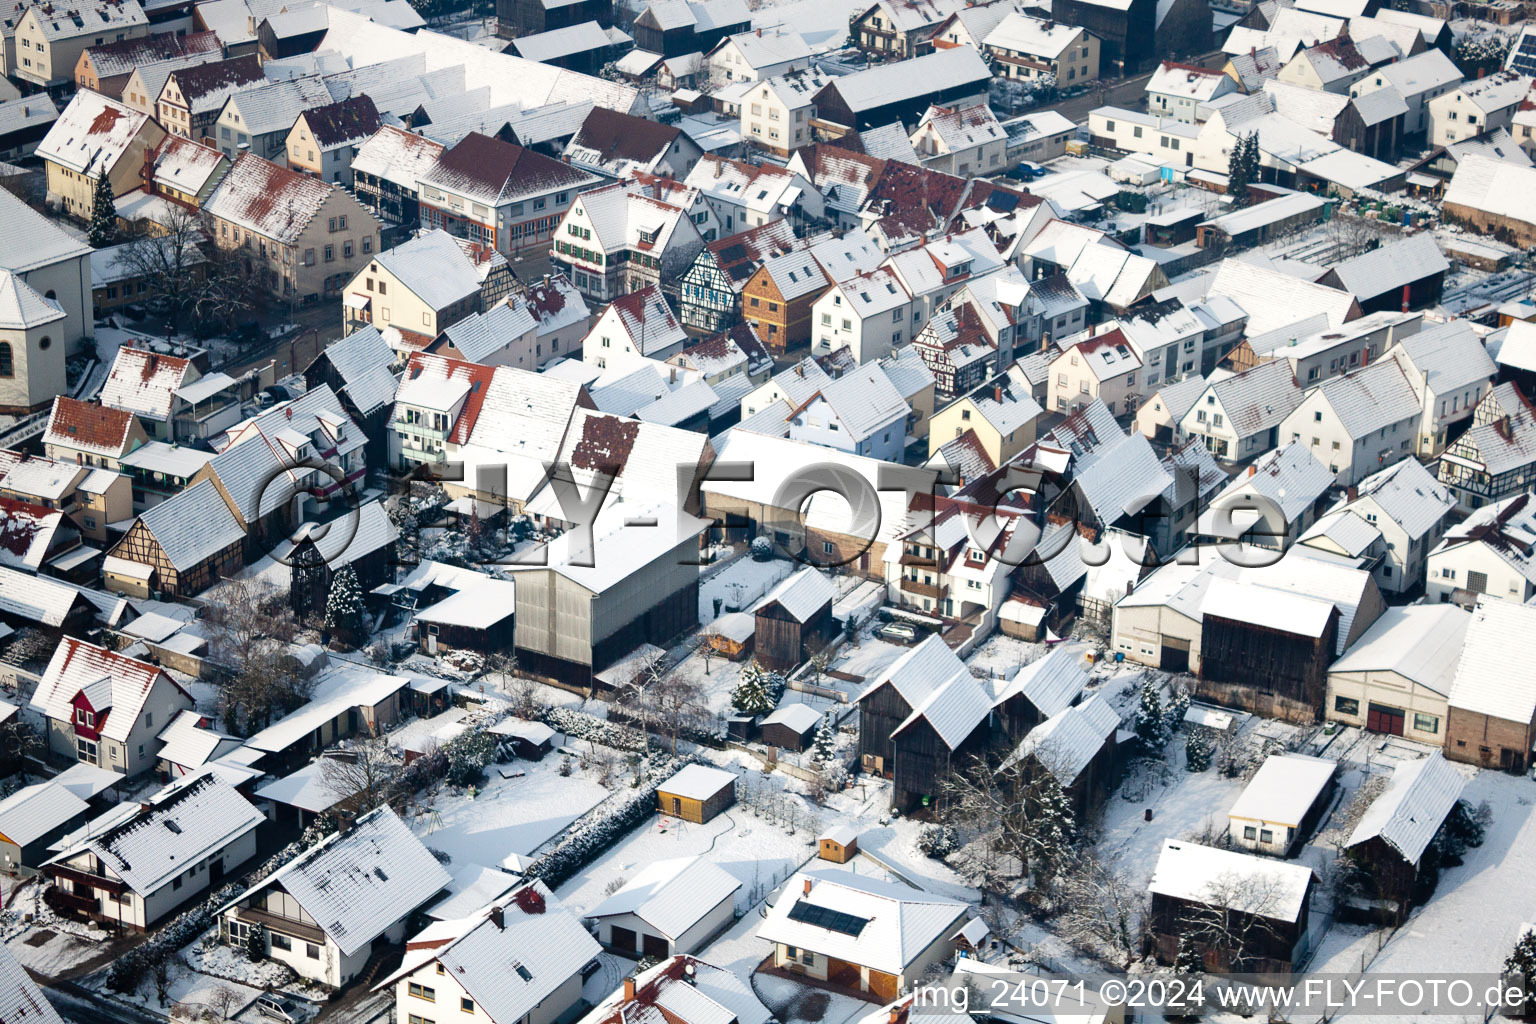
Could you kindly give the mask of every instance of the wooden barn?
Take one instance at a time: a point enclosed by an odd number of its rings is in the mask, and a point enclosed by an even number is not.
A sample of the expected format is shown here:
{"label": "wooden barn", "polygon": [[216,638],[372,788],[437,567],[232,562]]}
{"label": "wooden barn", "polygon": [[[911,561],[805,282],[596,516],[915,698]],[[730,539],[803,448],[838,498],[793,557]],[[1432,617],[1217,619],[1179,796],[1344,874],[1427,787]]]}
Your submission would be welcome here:
{"label": "wooden barn", "polygon": [[851,826],[845,824],[836,827],[818,837],[818,858],[835,863],[847,863],[858,853],[856,830]]}
{"label": "wooden barn", "polygon": [[728,771],[699,764],[689,764],[661,785],[657,794],[659,812],[695,823],[706,823],[734,803],[736,776]]}
{"label": "wooden barn", "polygon": [[1151,881],[1150,928],[1155,953],[1160,961],[1173,964],[1181,937],[1189,937],[1208,970],[1288,974],[1307,957],[1311,947],[1310,904],[1317,880],[1308,866],[1178,840],[1165,840]]}
{"label": "wooden barn", "polygon": [[819,712],[805,704],[796,703],[782,706],[762,720],[760,727],[760,739],[764,744],[792,751],[803,751],[811,745],[822,718]]}
{"label": "wooden barn", "polygon": [[936,635],[932,635],[905,653],[870,684],[859,697],[860,719],[859,753],[865,771],[893,779],[892,805],[904,809],[918,804],[927,805],[938,795],[936,783],[969,757],[984,752],[989,740],[987,723],[993,702],[985,689],[956,654]]}
{"label": "wooden barn", "polygon": [[104,585],[110,590],[145,599],[158,592],[174,598],[193,596],[223,577],[237,571],[244,566],[243,547],[247,535],[214,483],[205,480],[144,511],[108,554],[103,563]]}
{"label": "wooden barn", "polygon": [[1018,754],[1029,758],[1056,778],[1078,821],[1083,821],[1100,806],[1118,782],[1119,764],[1118,734],[1121,722],[1118,714],[1102,696],[1096,694],[1082,703],[1069,707],[1047,719],[1029,732],[1018,748]]}
{"label": "wooden barn", "polygon": [[1466,780],[1438,751],[1421,760],[1397,764],[1387,786],[1364,813],[1351,834],[1344,853],[1357,869],[1343,880],[1346,894],[1341,903],[1340,912],[1396,926],[1404,922],[1412,909],[1432,893],[1439,871],[1430,845],[1459,798]]}
{"label": "wooden barn", "polygon": [[1333,602],[1277,590],[1245,586],[1217,578],[1210,583],[1201,629],[1200,696],[1256,713],[1297,721],[1312,722],[1320,717],[1326,695],[1328,669],[1334,658],[1340,615]]}
{"label": "wooden barn", "polygon": [[1019,669],[999,687],[995,707],[995,722],[1010,743],[1018,743],[1038,724],[1074,705],[1089,681],[1088,647],[1077,642],[1057,646],[1043,657]]}
{"label": "wooden barn", "polygon": [[775,671],[790,671],[837,634],[837,627],[832,615],[832,605],[837,590],[829,579],[814,567],[807,567],[783,581],[762,600],[755,612],[754,645],[757,659],[765,668]]}
{"label": "wooden barn", "polygon": [[296,532],[297,541],[287,540],[274,549],[273,557],[290,567],[289,592],[291,606],[299,617],[324,613],[332,579],[342,566],[352,566],[363,594],[389,582],[398,532],[379,501],[372,501],[326,524],[306,523]]}
{"label": "wooden barn", "polygon": [[415,612],[416,637],[421,650],[428,655],[435,655],[444,650],[469,650],[486,653],[510,650],[514,643],[515,593],[518,585],[511,581],[485,579]]}

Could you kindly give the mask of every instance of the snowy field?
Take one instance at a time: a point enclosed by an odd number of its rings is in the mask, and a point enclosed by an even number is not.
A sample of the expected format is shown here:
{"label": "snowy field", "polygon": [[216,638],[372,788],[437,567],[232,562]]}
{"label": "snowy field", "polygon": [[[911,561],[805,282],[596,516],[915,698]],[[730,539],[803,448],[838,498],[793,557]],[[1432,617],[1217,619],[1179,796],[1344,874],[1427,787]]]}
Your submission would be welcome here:
{"label": "snowy field", "polygon": [[706,626],[717,618],[715,602],[720,601],[720,615],[735,610],[748,610],[779,582],[801,567],[797,563],[779,559],[763,562],[757,562],[743,555],[701,581],[699,592],[699,621]]}
{"label": "snowy field", "polygon": [[470,863],[497,868],[513,854],[525,858],[608,795],[608,791],[578,765],[568,778],[558,774],[563,758],[554,753],[538,763],[519,760],[490,767],[486,783],[471,797],[467,792],[444,786],[433,800],[420,806],[408,823],[429,848],[447,854],[455,866]]}

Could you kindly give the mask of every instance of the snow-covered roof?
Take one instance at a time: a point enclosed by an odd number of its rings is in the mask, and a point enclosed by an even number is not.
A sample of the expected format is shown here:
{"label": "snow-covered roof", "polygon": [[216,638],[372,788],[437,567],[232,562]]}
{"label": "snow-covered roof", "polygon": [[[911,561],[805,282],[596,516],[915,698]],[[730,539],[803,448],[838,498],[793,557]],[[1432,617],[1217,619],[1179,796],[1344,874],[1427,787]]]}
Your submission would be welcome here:
{"label": "snow-covered roof", "polygon": [[618,915],[634,915],[675,941],[742,886],[739,880],[703,856],[654,860],[585,916],[598,919]]}
{"label": "snow-covered roof", "polygon": [[951,935],[958,920],[969,913],[966,904],[906,886],[842,872],[805,871],[795,874],[785,884],[757,933],[760,939],[806,949],[853,964],[900,975],[937,940]]}
{"label": "snow-covered roof", "polygon": [[457,626],[469,629],[487,629],[512,616],[515,610],[515,581],[487,579],[463,589],[425,608],[417,610],[413,616],[416,621]]}
{"label": "snow-covered roof", "polygon": [[1351,847],[1378,837],[1394,849],[1410,864],[1417,864],[1447,815],[1460,797],[1466,779],[1436,750],[1425,758],[1413,761],[1401,761],[1395,767],[1386,788],[1372,803],[1359,820],[1346,845]]}
{"label": "snow-covered roof", "polygon": [[91,706],[100,713],[108,707],[104,723],[98,720],[99,732],[107,739],[126,742],[139,717],[152,688],[162,680],[179,690],[174,681],[157,666],[66,636],[55,650],[30,700],[33,709],[49,719],[68,722],[73,719],[72,700],[92,686],[105,687],[101,693],[92,692]]}
{"label": "snow-covered roof", "polygon": [[703,801],[707,801],[727,787],[735,784],[736,776],[729,771],[700,764],[689,764],[661,784],[660,791],[668,795]]}
{"label": "snow-covered roof", "polygon": [[1487,156],[1473,154],[1461,160],[1443,196],[1443,205],[1459,205],[1529,224],[1536,224],[1536,169]]}
{"label": "snow-covered roof", "polygon": [[0,942],[0,1020],[22,1024],[64,1024],[63,1019],[43,994],[41,989],[19,962],[6,944]]}
{"label": "snow-covered roof", "polygon": [[95,177],[103,168],[112,169],[149,122],[149,117],[99,93],[82,89],[76,93],[37,148],[36,156],[75,173]]}
{"label": "snow-covered roof", "polygon": [[334,193],[335,186],[321,179],[289,169],[247,152],[238,158],[203,207],[210,216],[223,220],[263,237],[286,245],[295,243],[311,220]]}
{"label": "snow-covered roof", "polygon": [[1250,780],[1229,812],[1229,817],[1299,828],[1308,811],[1329,784],[1338,768],[1336,762],[1303,754],[1289,753],[1269,756]]}
{"label": "snow-covered roof", "polygon": [[580,921],[566,910],[542,882],[533,882],[518,888],[467,918],[437,921],[410,939],[401,968],[375,983],[373,991],[392,988],[399,979],[435,961],[476,1003],[477,1011],[495,1022],[517,1022],[569,982],[602,949]]}
{"label": "snow-covered roof", "polygon": [[117,350],[111,370],[102,388],[100,399],[103,405],[125,410],[147,419],[163,422],[170,419],[175,393],[187,383],[189,372],[195,372],[187,359],[163,355],[125,345]]}
{"label": "snow-covered roof", "polygon": [[225,906],[237,904],[276,883],[306,912],[347,957],[353,955],[448,885],[450,877],[439,861],[387,805],[363,815],[348,829],[332,833]]}
{"label": "snow-covered roof", "polygon": [[1358,641],[1330,666],[1329,673],[1394,672],[1438,694],[1449,695],[1456,675],[1472,616],[1458,605],[1445,603],[1387,608]]}
{"label": "snow-covered roof", "polygon": [[1223,906],[1228,909],[1274,920],[1296,922],[1300,916],[1314,879],[1311,868],[1305,865],[1205,846],[1191,842],[1171,839],[1164,842],[1149,888],[1152,893],[1195,903]]}
{"label": "snow-covered roof", "polygon": [[1031,755],[1037,758],[1063,787],[1071,787],[1107,742],[1112,742],[1121,723],[1119,715],[1102,695],[1094,694],[1086,700],[1056,713],[1039,724],[1027,734],[1018,749],[1019,755]]}
{"label": "snow-covered roof", "polygon": [[1536,718],[1536,644],[1536,608],[1504,601],[1484,599],[1472,612],[1460,659],[1448,697],[1448,704],[1452,708],[1517,723],[1523,728]]}
{"label": "snow-covered roof", "polygon": [[[0,802],[0,836],[20,847],[25,847],[89,811],[89,806],[85,800],[51,779],[18,790]],[[4,996],[0,994],[0,1011],[3,1011]]]}
{"label": "snow-covered roof", "polygon": [[971,85],[981,90],[992,75],[977,51],[969,45],[939,50],[923,56],[873,67],[833,80],[826,88],[836,90],[850,111],[856,115],[861,111],[874,109],[907,99]]}
{"label": "snow-covered roof", "polygon": [[1019,693],[1025,696],[1039,711],[1042,717],[1049,718],[1069,708],[1087,686],[1090,676],[1084,648],[1077,644],[1064,644],[1053,648],[1046,655],[1023,667],[1000,689],[995,704],[1001,704]]}
{"label": "snow-covered roof", "polygon": [[1083,31],[1077,26],[1034,17],[1014,9],[1004,17],[981,41],[984,47],[1025,54],[1054,61]]}
{"label": "snow-covered roof", "polygon": [[194,769],[240,745],[238,740],[203,724],[205,717],[193,709],[179,712],[157,737],[161,745],[157,755],[158,759],[186,769]]}
{"label": "snow-covered roof", "polygon": [[367,140],[360,145],[352,160],[353,172],[368,174],[412,191],[417,189],[419,180],[436,161],[444,149],[443,143],[392,125],[383,125]]}
{"label": "snow-covered roof", "polygon": [[315,681],[311,699],[307,704],[245,740],[245,746],[264,753],[278,753],[310,736],[316,729],[352,708],[373,708],[408,685],[409,677],[387,675],[358,666],[345,663],[321,674]]}
{"label": "snow-covered roof", "polygon": [[1363,438],[1384,427],[1416,417],[1423,411],[1421,401],[1397,360],[1381,360],[1352,372],[1324,382],[1314,390],[1333,410],[1343,428],[1351,438]]}
{"label": "snow-covered roof", "polygon": [[1147,93],[1168,95],[1200,102],[1204,102],[1215,97],[1221,88],[1232,89],[1232,80],[1222,70],[1165,60],[1159,64],[1146,85]]}
{"label": "snow-covered roof", "polygon": [[757,997],[747,980],[733,971],[720,968],[688,955],[675,955],[635,975],[635,999],[628,999],[624,987],[617,987],[578,1023],[585,1024],[657,1024],[662,1021],[678,1024],[769,1024],[772,1014]]}
{"label": "snow-covered roof", "polygon": [[140,896],[152,894],[204,858],[219,851],[267,821],[264,815],[222,778],[209,773],[180,786],[174,783],[137,808],[131,816],[50,860],[51,865],[88,849]]}
{"label": "snow-covered roof", "polygon": [[10,229],[0,233],[0,267],[19,274],[32,269],[88,255],[92,250],[83,239],[63,230],[56,224],[44,217],[7,190],[0,189],[0,218]]}
{"label": "snow-covered roof", "polygon": [[519,876],[508,872],[475,864],[464,864],[453,871],[444,897],[424,908],[424,914],[429,918],[440,921],[466,918],[502,897],[519,884]]}
{"label": "snow-covered roof", "polygon": [[798,733],[806,733],[816,728],[822,720],[822,715],[814,708],[802,703],[783,704],[761,721],[761,725],[782,725]]}
{"label": "snow-covered roof", "polygon": [[784,580],[764,597],[758,608],[777,602],[786,612],[803,623],[835,597],[836,588],[829,578],[814,567],[807,566]]}
{"label": "snow-covered roof", "polygon": [[992,703],[987,691],[936,633],[909,650],[864,690],[861,700],[887,682],[891,683],[912,708],[909,716],[892,730],[893,737],[923,719],[951,750],[958,749],[990,712]]}

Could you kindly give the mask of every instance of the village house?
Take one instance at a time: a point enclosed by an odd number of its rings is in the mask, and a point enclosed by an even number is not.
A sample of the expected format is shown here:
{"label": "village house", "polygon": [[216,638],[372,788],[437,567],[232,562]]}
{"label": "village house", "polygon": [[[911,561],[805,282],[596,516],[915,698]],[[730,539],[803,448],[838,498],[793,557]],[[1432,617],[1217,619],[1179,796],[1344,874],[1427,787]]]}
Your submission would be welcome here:
{"label": "village house", "polygon": [[811,63],[811,50],[804,37],[797,32],[780,30],[766,32],[758,30],[729,36],[706,54],[712,74],[726,82],[745,81],[761,81],[809,67]]}
{"label": "village house", "polygon": [[1526,492],[1475,509],[1464,521],[1446,529],[1442,540],[1430,551],[1427,560],[1426,598],[1442,603],[1452,601],[1470,606],[1488,601],[1522,604],[1536,595],[1536,510]]}
{"label": "village house", "polygon": [[147,152],[158,146],[167,133],[155,120],[95,92],[78,92],[37,147],[36,154],[44,163],[48,203],[76,220],[90,219],[97,178],[106,173],[115,198],[138,187]]}
{"label": "village house", "polygon": [[707,242],[681,276],[679,286],[679,314],[684,325],[708,332],[721,331],[739,322],[741,313],[741,288],[754,274],[765,258],[792,249],[797,244],[790,221],[783,219],[776,219],[717,240]]}
{"label": "village house", "polygon": [[218,149],[233,160],[247,154],[271,160],[284,159],[288,134],[302,111],[334,102],[330,93],[317,77],[302,77],[263,84],[229,94],[215,120]]}
{"label": "village house", "polygon": [[87,467],[73,460],[59,461],[44,457],[13,459],[0,475],[0,498],[62,512],[80,533],[96,541],[106,541],[110,525],[131,518],[131,484],[126,495],[123,488],[129,481],[121,474],[105,469]]}
{"label": "village house", "polygon": [[1149,112],[1155,116],[1191,123],[1203,120],[1199,112],[1201,107],[1222,96],[1238,91],[1238,85],[1222,71],[1173,61],[1162,61],[1146,85]]}
{"label": "village house", "polygon": [[1010,12],[981,40],[981,48],[993,57],[999,76],[1033,83],[1051,76],[1058,88],[1069,88],[1099,78],[1100,39],[1072,23],[1038,18],[1014,9]]}
{"label": "village house", "polygon": [[1350,95],[1357,98],[1378,90],[1392,89],[1401,97],[1408,109],[1402,125],[1403,134],[1415,136],[1427,135],[1429,127],[1429,102],[1460,86],[1463,75],[1444,50],[1433,47],[1424,51],[1375,68],[1368,75],[1351,84]]}
{"label": "village house", "polygon": [[584,916],[596,922],[599,939],[607,949],[622,955],[661,958],[696,952],[735,920],[735,896],[743,883],[701,855],[652,861]]}
{"label": "village house", "polygon": [[531,248],[549,245],[556,227],[576,195],[601,183],[600,176],[557,162],[541,154],[474,131],[444,151],[420,179],[420,216],[424,226],[443,229],[511,256]]}
{"label": "village house", "polygon": [[1526,489],[1536,465],[1536,411],[1513,383],[1502,383],[1491,389],[1474,409],[1472,425],[1446,449],[1439,462],[1439,479],[1456,495],[1460,509],[1479,509],[1492,502],[1499,502]]}
{"label": "village house", "polygon": [[256,55],[246,55],[175,70],[168,76],[156,101],[156,119],[172,134],[200,141],[213,138],[215,124],[227,98],[233,93],[268,84]]}
{"label": "village house", "polygon": [[943,408],[933,415],[929,428],[929,455],[935,455],[942,446],[970,432],[993,468],[1009,462],[1036,441],[1036,422],[1044,411],[1033,397],[1030,385],[1019,366],[1015,363],[1003,374]]}
{"label": "village house", "polygon": [[122,467],[122,458],[147,442],[148,438],[142,426],[131,412],[80,401],[61,394],[54,401],[42,440],[48,458],[76,464],[116,470]]}
{"label": "village house", "polygon": [[571,164],[623,181],[636,172],[682,180],[702,155],[700,147],[678,127],[597,106],[593,108],[565,148],[563,156]]}
{"label": "village house", "polygon": [[1304,963],[1317,938],[1311,924],[1311,905],[1317,881],[1310,867],[1179,840],[1164,840],[1149,887],[1151,927],[1156,955],[1161,962],[1172,963],[1182,939],[1189,939],[1207,969],[1218,971],[1249,970],[1287,974]]}
{"label": "village house", "polygon": [[751,277],[741,286],[742,317],[757,330],[758,335],[773,353],[780,354],[808,343],[812,333],[812,307],[831,282],[811,251],[801,249],[786,252],[766,258]]}
{"label": "village house", "polygon": [[1374,732],[1395,735],[1437,746],[1445,745],[1448,699],[1472,616],[1457,605],[1416,605],[1387,608],[1369,630],[1329,668],[1325,719]]}
{"label": "village house", "polygon": [[601,303],[654,286],[672,291],[678,288],[678,277],[689,267],[704,247],[704,241],[690,211],[698,198],[696,191],[668,189],[659,183],[630,179],[581,193],[561,220],[552,245],[551,259],[585,297]]}
{"label": "village house", "polygon": [[850,33],[855,45],[879,59],[900,61],[917,56],[931,46],[929,39],[936,28],[962,5],[956,0],[939,0],[935,3],[918,0],[880,0],[876,3],[850,19]]}
{"label": "village house", "polygon": [[309,303],[340,295],[365,262],[371,261],[379,250],[380,223],[346,190],[248,153],[238,158],[204,207],[216,231],[214,240],[221,249],[242,249],[255,266],[259,278],[272,294],[293,302]]}
{"label": "village house", "polygon": [[1101,401],[1112,414],[1132,414],[1136,409],[1142,389],[1140,384],[1142,360],[1118,326],[1099,333],[1091,326],[1087,334],[1060,341],[1060,354],[1050,364],[1051,379],[1048,407],[1057,412],[1073,412],[1095,401]]}
{"label": "village house", "polygon": [[5,537],[6,545],[0,548],[0,565],[33,573],[47,572],[68,578],[87,571],[80,566],[89,566],[99,552],[81,546],[81,533],[79,527],[61,511],[9,498],[0,497],[0,536]]}
{"label": "village house", "polygon": [[1336,762],[1302,754],[1271,754],[1258,769],[1228,813],[1229,833],[1235,844],[1249,851],[1288,858],[1294,855],[1308,839],[1327,808],[1334,791],[1334,779],[1338,766]]}
{"label": "village house", "polygon": [[419,181],[435,163],[445,148],[442,143],[392,125],[382,125],[371,137],[359,145],[351,160],[353,187],[356,196],[385,222],[402,225],[414,224],[419,218]]}
{"label": "village house", "polygon": [[831,79],[816,65],[757,80],[754,85],[740,100],[741,138],[780,157],[787,157],[813,141],[814,98]]}
{"label": "village house", "polygon": [[158,593],[176,597],[195,595],[242,567],[246,532],[212,481],[205,480],[143,510],[120,542],[109,550],[103,562],[103,582],[110,590],[147,598]]}
{"label": "village house", "polygon": [[814,97],[816,118],[847,131],[860,132],[896,121],[915,125],[922,112],[932,105],[963,107],[986,101],[991,72],[976,50],[966,47],[955,47],[891,64],[880,65],[829,81]]}
{"label": "village house", "polygon": [[1355,41],[1346,34],[1300,50],[1282,68],[1276,78],[1277,82],[1291,84],[1318,91],[1347,95],[1354,83],[1367,76],[1376,64],[1389,61],[1371,59],[1379,47],[1367,44],[1386,42],[1380,39]]}
{"label": "village house", "polygon": [[[0,870],[14,877],[20,874],[23,868],[38,869],[49,856],[49,848],[89,815],[91,806],[81,797],[53,779],[20,788],[0,802]],[[0,965],[0,982],[4,982],[4,968]]]}
{"label": "village house", "polygon": [[905,886],[845,872],[802,871],[789,879],[756,934],[773,945],[771,972],[788,977],[805,976],[846,994],[864,994],[880,1001],[894,1000],[918,983],[924,972],[947,960],[955,950],[954,937],[971,917],[966,904]]}
{"label": "village house", "polygon": [[181,58],[219,59],[223,53],[216,33],[206,31],[186,33],[163,31],[87,47],[82,51],[74,69],[75,84],[81,89],[88,89],[113,98],[120,98],[135,69],[140,66]]}
{"label": "village house", "polygon": [[393,326],[432,338],[466,317],[493,307],[509,294],[514,279],[506,260],[500,253],[441,231],[433,229],[377,254],[345,284],[344,327],[349,334],[372,325],[382,331]]}
{"label": "village house", "polygon": [[350,825],[331,833],[218,910],[220,939],[243,952],[259,944],[267,958],[290,967],[298,975],[337,990],[360,976],[379,942],[403,942],[410,916],[449,884],[450,874],[387,805],[363,815]]}
{"label": "village house", "polygon": [[922,116],[910,140],[923,166],[962,177],[998,172],[1003,169],[1008,147],[1008,134],[987,105],[978,104],[967,107],[930,107]]}
{"label": "village house", "polygon": [[43,90],[57,90],[69,83],[86,48],[150,35],[149,21],[137,0],[80,0],[74,3],[24,7],[14,22],[14,52],[7,42],[4,71],[31,86]]}
{"label": "village house", "polygon": [[582,343],[582,360],[601,369],[633,363],[641,359],[666,360],[682,350],[687,336],[658,287],[652,284],[641,290],[620,295],[597,318]]}
{"label": "village house", "polygon": [[772,1018],[771,1012],[761,1003],[747,981],[730,971],[686,955],[677,955],[624,979],[621,987],[597,1003],[577,1024],[624,1024],[635,1012],[649,1012],[654,1008],[667,1007],[666,1015],[677,1024],[709,1024],[712,1020],[728,1024],[767,1024]]}
{"label": "village house", "polygon": [[175,782],[125,814],[108,811],[109,826],[88,829],[87,837],[57,855],[43,867],[64,907],[112,927],[145,931],[200,894],[220,886],[229,875],[257,854],[257,829],[267,821],[264,815],[215,772]]}
{"label": "village house", "polygon": [[1446,146],[1485,134],[1496,129],[1511,129],[1513,116],[1532,90],[1532,78],[1511,71],[1501,71],[1465,84],[1429,101],[1427,105],[1429,143],[1434,146]]}
{"label": "village house", "polygon": [[1362,567],[1371,567],[1383,592],[1408,595],[1418,593],[1426,582],[1427,558],[1445,533],[1447,517],[1455,505],[1455,498],[1415,459],[1405,459],[1364,479],[1299,538],[1302,544],[1350,558],[1364,557]]}
{"label": "village house", "polygon": [[1521,775],[1528,769],[1536,739],[1536,678],[1523,660],[1511,661],[1510,655],[1530,647],[1529,631],[1536,625],[1536,610],[1505,601],[1481,602],[1472,610],[1461,655],[1447,698],[1448,709],[1444,753],[1450,759]]}
{"label": "village house", "polygon": [[912,338],[920,326],[915,321],[912,297],[893,268],[882,266],[837,282],[818,296],[812,306],[813,351],[819,355],[847,348],[854,360],[862,365],[883,358]]}
{"label": "village house", "polygon": [[1330,473],[1303,443],[1293,442],[1284,447],[1267,451],[1230,482],[1188,532],[1192,537],[1226,541],[1241,538],[1244,542],[1272,548],[1289,548],[1325,511],[1324,503],[1334,482]]}
{"label": "village house", "polygon": [[1493,385],[1498,368],[1467,321],[1459,320],[1433,326],[1400,340],[1389,353],[1402,367],[1421,398],[1423,407],[1417,449],[1421,457],[1437,456],[1445,449],[1451,437],[1462,434],[1473,419],[1476,408]]}
{"label": "village house", "polygon": [[762,225],[772,220],[787,219],[798,234],[821,222],[825,214],[823,196],[800,173],[772,164],[755,165],[707,153],[694,167],[683,181],[685,186],[699,191],[714,214],[722,237]]}
{"label": "village house", "polygon": [[1309,445],[1320,462],[1326,462],[1338,485],[1354,486],[1370,474],[1414,453],[1423,405],[1398,361],[1384,360],[1325,382],[1310,391],[1279,426],[1280,438]]}
{"label": "village house", "polygon": [[287,165],[292,169],[349,187],[353,186],[351,163],[359,147],[381,128],[379,112],[370,96],[362,94],[303,112],[295,122],[287,140]]}
{"label": "village house", "polygon": [[1434,888],[1440,864],[1431,852],[1431,845],[1460,796],[1466,780],[1438,751],[1424,758],[1396,763],[1386,787],[1360,817],[1343,850],[1355,869],[1349,882],[1354,891],[1347,896],[1344,907],[1352,916],[1387,922],[1401,922]]}
{"label": "village house", "polygon": [[65,636],[30,701],[33,711],[48,721],[48,748],[54,755],[131,776],[154,768],[155,738],[179,711],[192,707],[192,698],[159,667]]}
{"label": "village house", "polygon": [[146,169],[146,190],[152,195],[162,197],[179,206],[195,211],[201,210],[233,163],[215,148],[180,136],[170,135],[149,156],[150,165]]}
{"label": "village house", "polygon": [[1463,225],[1494,240],[1524,248],[1536,245],[1536,203],[1531,199],[1536,183],[1536,168],[1522,166],[1514,162],[1474,153],[1462,158],[1442,196],[1441,215],[1448,222]]}

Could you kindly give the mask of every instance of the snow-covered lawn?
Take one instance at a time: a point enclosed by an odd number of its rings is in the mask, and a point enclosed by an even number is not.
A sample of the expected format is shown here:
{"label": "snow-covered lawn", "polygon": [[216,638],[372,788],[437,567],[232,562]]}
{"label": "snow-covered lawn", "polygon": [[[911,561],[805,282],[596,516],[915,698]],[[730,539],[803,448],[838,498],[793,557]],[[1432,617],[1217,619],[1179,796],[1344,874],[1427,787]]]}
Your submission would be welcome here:
{"label": "snow-covered lawn", "polygon": [[717,599],[721,602],[720,615],[735,610],[747,610],[778,583],[800,567],[797,563],[780,559],[757,563],[749,556],[743,556],[701,581],[699,592],[699,621],[703,624],[712,623],[718,616],[714,606]]}
{"label": "snow-covered lawn", "polygon": [[814,855],[814,830],[789,832],[784,825],[768,822],[739,802],[709,822],[698,825],[665,815],[655,816],[560,889],[558,896],[578,912],[587,912],[607,898],[609,886],[629,880],[635,872],[658,860],[704,855],[743,883],[737,894],[737,912],[743,912]]}
{"label": "snow-covered lawn", "polygon": [[227,989],[233,994],[229,1007],[233,1011],[244,1007],[261,994],[261,989],[196,972],[181,962],[175,960],[169,968],[166,1005],[162,1006],[158,998],[154,982],[146,977],[135,992],[130,994],[112,994],[114,998],[159,1012],[166,1012],[172,1007],[179,1005],[198,1012],[213,1007],[220,991]]}
{"label": "snow-covered lawn", "polygon": [[1536,815],[1532,815],[1536,792],[1529,777],[1467,769],[1472,776],[1461,796],[1474,806],[1486,800],[1493,814],[1483,846],[1467,850],[1463,864],[1443,871],[1434,894],[1387,943],[1368,968],[1377,973],[1471,972],[1494,973],[1502,969],[1503,960],[1534,916],[1528,895],[1529,880],[1536,874]]}
{"label": "snow-covered lawn", "polygon": [[448,854],[453,864],[472,863],[497,868],[511,855],[528,856],[609,794],[590,774],[577,767],[569,777],[558,774],[563,758],[556,753],[539,762],[518,761],[491,766],[484,786],[471,798],[466,791],[444,786],[429,807],[425,806],[408,823],[429,848]]}

